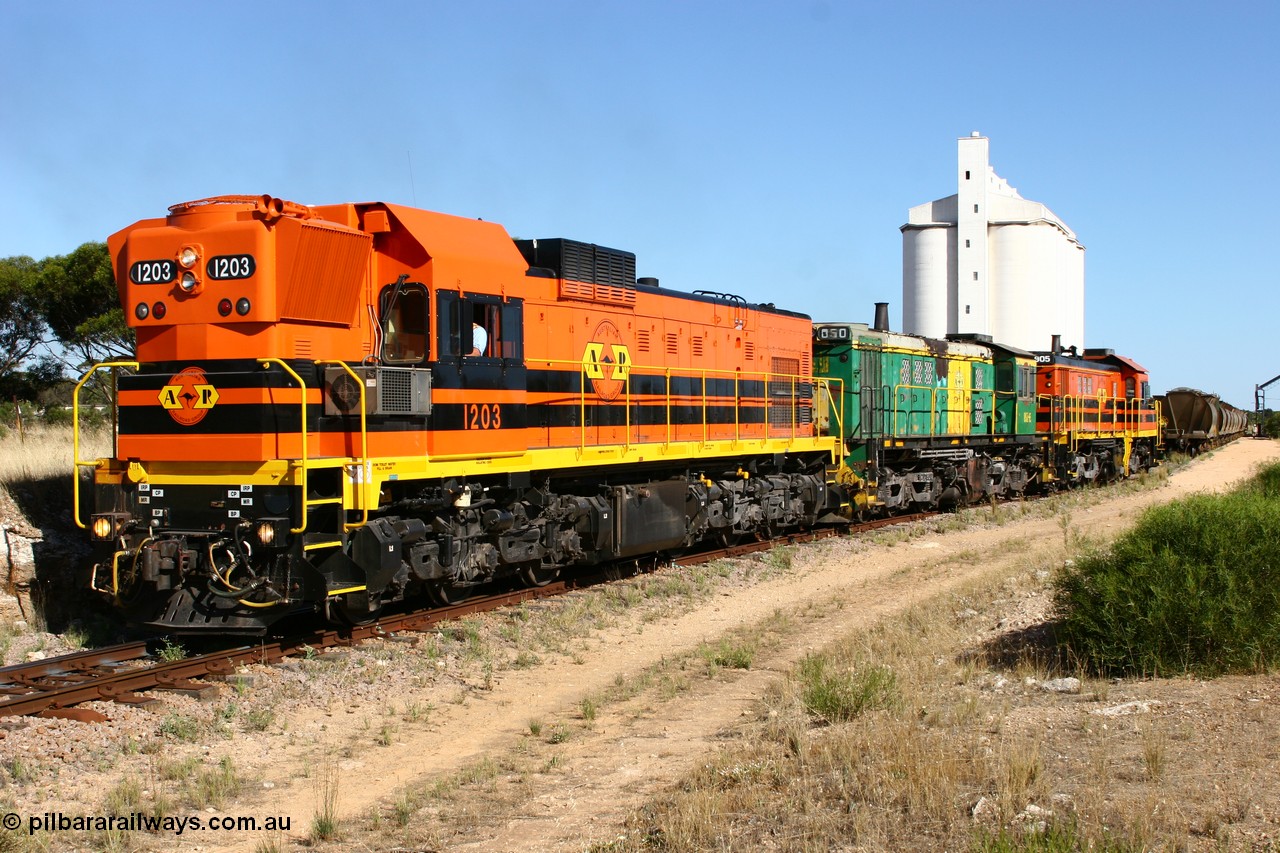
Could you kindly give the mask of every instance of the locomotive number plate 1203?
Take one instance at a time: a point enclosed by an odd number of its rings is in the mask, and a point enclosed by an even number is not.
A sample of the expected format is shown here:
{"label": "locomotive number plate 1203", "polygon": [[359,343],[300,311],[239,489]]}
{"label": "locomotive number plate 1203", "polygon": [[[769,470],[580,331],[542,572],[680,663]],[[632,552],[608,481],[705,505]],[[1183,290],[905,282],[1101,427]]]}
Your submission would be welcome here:
{"label": "locomotive number plate 1203", "polygon": [[236,255],[224,255],[211,257],[206,266],[206,272],[210,279],[219,280],[226,280],[245,279],[253,276],[256,266],[254,257],[249,254],[238,254]]}
{"label": "locomotive number plate 1203", "polygon": [[132,264],[129,269],[129,279],[136,284],[165,284],[173,282],[176,278],[177,264],[171,260],[140,260]]}

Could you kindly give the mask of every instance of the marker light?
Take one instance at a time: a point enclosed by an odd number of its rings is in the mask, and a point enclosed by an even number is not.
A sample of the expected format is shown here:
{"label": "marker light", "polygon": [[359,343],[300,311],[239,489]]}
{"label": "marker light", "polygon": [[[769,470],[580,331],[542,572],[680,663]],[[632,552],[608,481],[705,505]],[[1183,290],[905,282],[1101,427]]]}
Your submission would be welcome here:
{"label": "marker light", "polygon": [[218,312],[221,316],[225,317],[230,315],[233,309],[231,300],[227,298],[222,298],[218,304]]}
{"label": "marker light", "polygon": [[145,320],[149,316],[150,310],[146,303],[139,303],[135,309],[135,317],[139,320]]}
{"label": "marker light", "polygon": [[243,317],[251,311],[251,304],[249,299],[245,297],[242,297],[237,300],[235,308],[236,312]]}
{"label": "marker light", "polygon": [[158,320],[162,319],[166,316],[167,310],[165,303],[157,301],[152,308],[152,316]]}

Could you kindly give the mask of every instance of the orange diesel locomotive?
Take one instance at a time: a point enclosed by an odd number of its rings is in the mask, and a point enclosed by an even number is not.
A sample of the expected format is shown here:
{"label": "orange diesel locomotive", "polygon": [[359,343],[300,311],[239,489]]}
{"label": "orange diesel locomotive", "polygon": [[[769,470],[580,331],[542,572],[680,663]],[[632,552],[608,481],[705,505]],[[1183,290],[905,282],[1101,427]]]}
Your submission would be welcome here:
{"label": "orange diesel locomotive", "polygon": [[173,206],[167,218],[141,221],[109,238],[124,310],[137,335],[136,361],[99,364],[119,374],[115,456],[76,463],[93,469],[94,509],[86,523],[100,552],[90,584],[121,602],[141,624],[172,632],[260,633],[286,615],[317,611],[354,624],[372,620],[386,603],[419,597],[448,603],[478,585],[505,577],[545,585],[563,568],[680,550],[700,540],[725,540],[815,522],[829,507],[825,468],[839,458],[839,441],[815,430],[809,318],[722,294],[673,292],[636,276],[633,254],[568,240],[514,241],[500,225],[382,203],[303,206],[267,197],[218,197]]}
{"label": "orange diesel locomotive", "polygon": [[1141,365],[1108,349],[1087,349],[1080,356],[1075,348],[1062,349],[1055,335],[1050,352],[1037,354],[1037,432],[1049,437],[1042,475],[1046,481],[1073,485],[1107,481],[1156,467],[1160,448],[1159,405],[1151,396],[1148,372]]}

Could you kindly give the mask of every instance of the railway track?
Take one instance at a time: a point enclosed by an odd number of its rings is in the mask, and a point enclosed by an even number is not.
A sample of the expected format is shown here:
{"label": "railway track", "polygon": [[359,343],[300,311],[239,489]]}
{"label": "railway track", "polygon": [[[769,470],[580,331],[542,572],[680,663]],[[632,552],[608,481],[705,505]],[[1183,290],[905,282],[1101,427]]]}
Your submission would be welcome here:
{"label": "railway track", "polygon": [[[426,630],[438,624],[470,615],[555,595],[607,581],[612,576],[606,571],[554,582],[547,585],[474,598],[453,606],[386,615],[367,625],[314,632],[172,660],[163,660],[151,653],[147,641],[136,641],[0,668],[0,717],[32,715],[100,722],[107,718],[101,711],[76,706],[93,701],[105,700],[126,704],[144,704],[156,701],[155,690],[203,695],[218,688],[200,679],[224,678],[245,664],[273,664],[290,657],[342,646],[350,646],[372,638]],[[680,557],[671,562],[678,565],[693,565],[794,544],[922,520],[932,512],[874,520],[845,528],[828,528],[785,535],[775,539],[734,545]]]}

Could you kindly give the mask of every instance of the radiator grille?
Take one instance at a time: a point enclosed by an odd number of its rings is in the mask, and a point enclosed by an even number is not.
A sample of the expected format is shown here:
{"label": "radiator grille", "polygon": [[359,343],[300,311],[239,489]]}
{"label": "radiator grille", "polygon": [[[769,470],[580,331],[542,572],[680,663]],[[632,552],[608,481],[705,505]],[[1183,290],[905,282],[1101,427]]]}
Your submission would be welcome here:
{"label": "radiator grille", "polygon": [[[284,291],[281,295],[281,317],[287,319],[339,323],[352,323],[359,302],[371,244],[369,235],[342,231],[300,223]],[[281,233],[281,249],[288,247],[288,234]]]}

